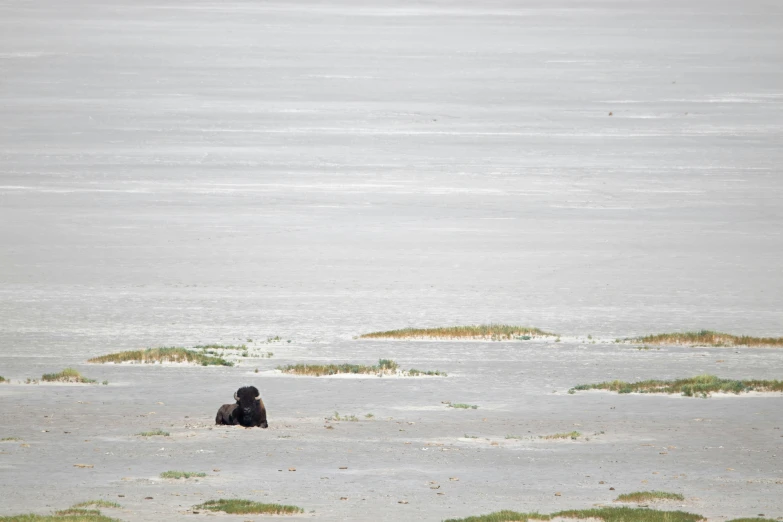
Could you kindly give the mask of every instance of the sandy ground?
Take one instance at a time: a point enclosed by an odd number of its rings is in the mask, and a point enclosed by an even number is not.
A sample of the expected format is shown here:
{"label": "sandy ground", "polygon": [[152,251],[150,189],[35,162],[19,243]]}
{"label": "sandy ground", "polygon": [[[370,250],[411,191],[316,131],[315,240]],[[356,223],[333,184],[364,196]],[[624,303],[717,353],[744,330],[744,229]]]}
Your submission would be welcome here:
{"label": "sandy ground", "polygon": [[[382,6],[358,2],[32,2],[0,1],[0,376],[0,436],[23,439],[0,443],[0,514],[48,511],[98,497],[121,502],[123,521],[197,519],[189,508],[210,498],[234,497],[301,505],[309,520],[435,520],[505,509],[548,511],[608,504],[620,493],[654,488],[681,493],[686,502],[663,504],[720,519],[735,516],[783,517],[782,396],[715,397],[707,399],[566,392],[575,384],[613,379],[672,378],[708,372],[727,377],[782,378],[780,350],[666,348],[646,351],[587,340],[701,328],[756,335],[782,335],[783,190],[782,6],[773,2],[384,2]],[[249,340],[254,353],[273,351],[272,359],[248,358],[234,368],[86,365],[87,357],[133,348]],[[564,334],[562,343],[420,342],[357,341],[359,333],[402,327],[480,323],[492,321],[535,326]],[[313,361],[373,363],[380,357],[396,359],[403,367],[447,371],[448,378],[296,378],[273,373],[278,364]],[[268,431],[211,427],[216,409],[244,384],[258,385],[270,412]],[[109,385],[30,385],[18,383],[68,366]],[[163,470],[207,471],[209,477],[185,482],[158,479]],[[574,430],[584,434],[578,441],[544,441],[539,436]],[[144,439],[133,434],[157,427],[171,437]],[[477,410],[449,410],[442,401],[477,404]],[[360,418],[355,422],[324,422],[336,412]]]}

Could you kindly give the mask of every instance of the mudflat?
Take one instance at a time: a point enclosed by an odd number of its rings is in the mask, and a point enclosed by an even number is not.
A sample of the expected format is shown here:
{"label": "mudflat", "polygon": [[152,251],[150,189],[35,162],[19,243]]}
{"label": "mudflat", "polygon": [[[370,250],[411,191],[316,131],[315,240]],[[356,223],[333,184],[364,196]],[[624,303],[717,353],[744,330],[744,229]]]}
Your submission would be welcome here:
{"label": "mudflat", "polygon": [[[354,520],[438,520],[506,509],[546,512],[613,504],[619,494],[653,489],[682,494],[686,500],[650,503],[651,507],[695,512],[717,521],[730,517],[783,517],[782,413],[780,393],[696,397],[569,391],[574,385],[612,380],[672,379],[708,373],[728,378],[781,379],[783,351],[774,348],[639,346],[612,342],[615,338],[704,328],[737,334],[781,336],[783,176],[782,6],[767,3],[655,2],[338,3],[120,2],[9,2],[0,10],[0,377],[0,494],[0,516],[61,510],[80,501],[105,499],[123,506],[103,513],[127,521],[196,519],[193,507],[209,499],[236,498],[295,505],[305,510],[291,519]],[[356,339],[370,331],[491,322],[518,324],[560,333],[561,341],[397,341]],[[88,358],[124,350],[214,343],[248,346],[235,366],[87,364]],[[304,377],[281,374],[275,367],[301,363],[375,364],[384,357],[406,368],[443,371],[447,377]],[[215,413],[244,384],[259,387],[268,412],[269,430],[213,426]],[[97,381],[93,384],[25,383],[68,366]],[[161,479],[164,471],[205,472],[205,477]],[[545,438],[576,431],[578,438]]]}

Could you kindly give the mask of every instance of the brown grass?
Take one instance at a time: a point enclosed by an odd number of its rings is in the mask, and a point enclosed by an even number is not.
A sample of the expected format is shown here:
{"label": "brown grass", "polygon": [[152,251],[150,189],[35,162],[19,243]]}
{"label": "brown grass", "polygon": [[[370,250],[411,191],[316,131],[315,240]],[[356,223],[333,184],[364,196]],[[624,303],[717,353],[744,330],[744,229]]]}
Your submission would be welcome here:
{"label": "brown grass", "polygon": [[783,337],[771,338],[773,337],[767,337],[740,336],[707,330],[702,330],[697,332],[669,333],[658,334],[635,338],[627,340],[649,344],[672,345],[713,346],[783,346]]}
{"label": "brown grass", "polygon": [[183,348],[177,347],[166,347],[162,348],[152,348],[144,350],[139,350],[127,351],[101,356],[89,359],[88,362],[93,363],[119,363],[128,362],[151,363],[161,363],[165,362],[201,364],[203,366],[215,365],[220,366],[233,366],[233,363],[221,358],[208,355]]}
{"label": "brown grass", "polygon": [[353,364],[301,364],[282,366],[278,366],[277,369],[287,374],[314,376],[319,377],[340,374],[360,374],[393,375],[400,373],[407,376],[418,376],[422,375],[439,376],[447,376],[446,372],[434,371],[424,371],[413,369],[406,371],[399,370],[399,366],[395,361],[387,359],[380,359],[377,365],[369,366]]}
{"label": "brown grass", "polygon": [[363,334],[358,338],[371,339],[459,339],[506,340],[517,339],[523,337],[534,337],[555,336],[556,334],[543,331],[537,328],[497,324],[460,326],[431,328],[408,328]]}
{"label": "brown grass", "polygon": [[540,438],[549,440],[568,439],[576,440],[577,438],[581,436],[581,432],[573,431],[568,433],[559,433],[538,437]]}

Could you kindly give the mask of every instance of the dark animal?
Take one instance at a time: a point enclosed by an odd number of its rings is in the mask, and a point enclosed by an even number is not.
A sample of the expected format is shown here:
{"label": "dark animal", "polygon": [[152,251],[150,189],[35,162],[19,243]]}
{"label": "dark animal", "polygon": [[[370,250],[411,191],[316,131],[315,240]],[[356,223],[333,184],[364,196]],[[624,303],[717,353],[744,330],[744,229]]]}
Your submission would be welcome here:
{"label": "dark animal", "polygon": [[241,425],[245,427],[256,427],[267,428],[268,426],[266,415],[266,410],[257,388],[253,386],[239,388],[234,395],[236,403],[223,405],[218,411],[216,418],[216,424]]}

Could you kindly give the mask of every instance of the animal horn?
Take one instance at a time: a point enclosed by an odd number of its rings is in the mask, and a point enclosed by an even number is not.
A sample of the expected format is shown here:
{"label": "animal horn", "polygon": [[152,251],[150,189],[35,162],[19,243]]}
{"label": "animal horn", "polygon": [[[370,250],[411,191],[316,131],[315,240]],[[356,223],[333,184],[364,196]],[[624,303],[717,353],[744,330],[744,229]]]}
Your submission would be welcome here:
{"label": "animal horn", "polygon": [[258,394],[255,398],[255,400],[260,400],[260,392],[259,395]]}
{"label": "animal horn", "polygon": [[239,399],[236,391],[234,394],[234,398],[237,402]]}

